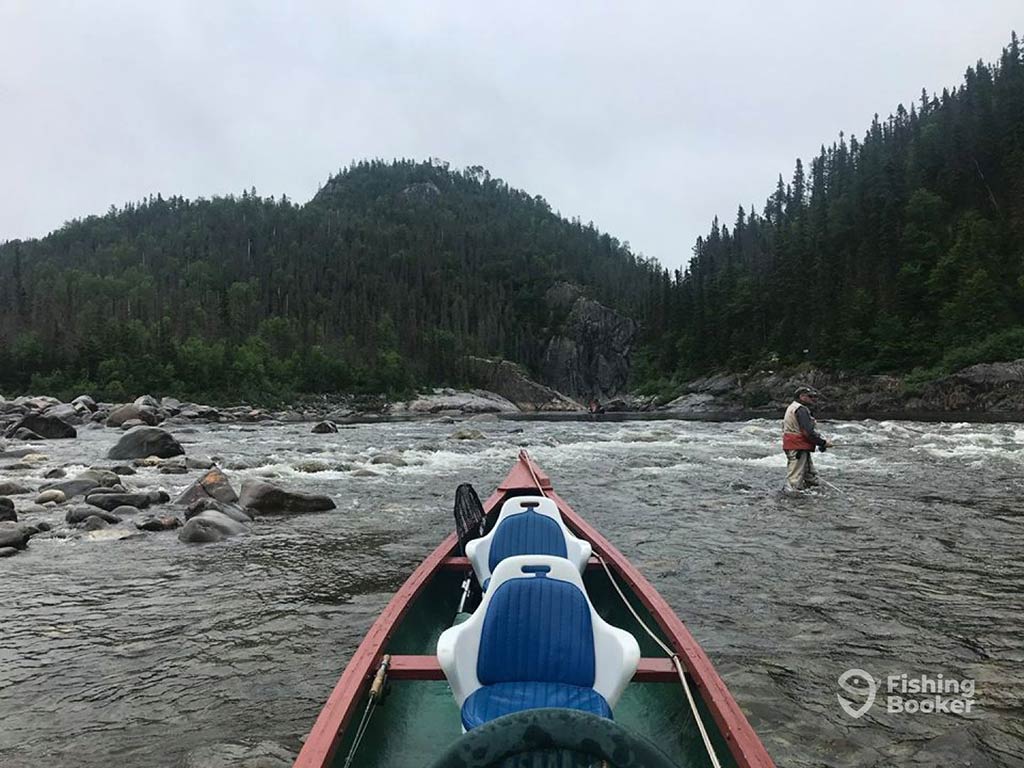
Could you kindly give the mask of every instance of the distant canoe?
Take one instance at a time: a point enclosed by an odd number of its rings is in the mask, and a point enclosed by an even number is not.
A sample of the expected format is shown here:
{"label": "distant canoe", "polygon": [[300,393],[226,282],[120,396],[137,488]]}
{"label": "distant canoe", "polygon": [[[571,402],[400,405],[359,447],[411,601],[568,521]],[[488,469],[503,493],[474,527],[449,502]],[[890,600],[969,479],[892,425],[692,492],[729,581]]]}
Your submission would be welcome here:
{"label": "distant canoe", "polygon": [[[382,660],[388,655],[386,695],[369,720],[351,764],[355,768],[427,768],[462,735],[460,713],[435,654],[438,638],[452,623],[458,607],[461,583],[472,566],[460,552],[454,532],[426,557],[390,601],[356,650],[313,726],[295,763],[296,768],[342,767],[348,757],[376,677],[379,683]],[[568,529],[578,537],[589,541],[594,551],[582,578],[593,606],[604,620],[635,635],[642,653],[638,669],[614,710],[614,722],[654,744],[680,768],[712,765],[674,664],[643,629],[623,603],[602,564],[602,558],[637,613],[677,655],[683,666],[700,716],[722,767],[769,768],[773,761],[701,647],[657,591],[625,557],[554,492],[549,477],[524,453],[483,506],[490,515],[509,497],[540,491],[555,501]]]}

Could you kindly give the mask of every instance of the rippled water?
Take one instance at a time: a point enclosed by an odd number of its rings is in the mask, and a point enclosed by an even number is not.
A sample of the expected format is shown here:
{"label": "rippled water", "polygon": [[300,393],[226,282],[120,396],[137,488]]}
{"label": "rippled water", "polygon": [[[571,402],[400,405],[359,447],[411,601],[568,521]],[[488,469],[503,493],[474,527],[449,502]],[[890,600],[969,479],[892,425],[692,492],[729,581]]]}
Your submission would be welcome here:
{"label": "rippled water", "polygon": [[[463,480],[488,493],[513,462],[518,446],[526,446],[552,477],[557,490],[643,570],[701,642],[775,759],[782,766],[1024,766],[1024,569],[1021,496],[1024,429],[1019,425],[864,422],[825,425],[843,446],[818,458],[820,472],[839,489],[796,498],[779,494],[784,468],[775,421],[724,424],[664,421],[615,423],[473,422],[487,437],[481,441],[450,441],[453,426],[436,423],[361,425],[327,436],[308,435],[309,426],[207,426],[179,435],[190,454],[220,456],[234,481],[263,476],[290,487],[333,495],[339,509],[330,513],[258,521],[252,535],[213,545],[185,546],[171,532],[115,541],[34,539],[27,552],[0,562],[4,587],[0,615],[0,766],[72,766],[209,766],[247,746],[294,753],[363,633],[408,573],[451,527],[452,491]],[[856,721],[839,708],[837,677],[855,666],[879,678],[900,673],[976,679],[975,709],[971,716],[888,714],[878,705]],[[97,465],[118,435],[112,430],[82,430],[80,439],[40,444],[50,459],[31,472],[3,472],[1,477],[37,484],[52,466]],[[197,476],[167,476],[141,469],[130,484],[178,491]],[[408,466],[369,463],[376,453],[398,451]]]}

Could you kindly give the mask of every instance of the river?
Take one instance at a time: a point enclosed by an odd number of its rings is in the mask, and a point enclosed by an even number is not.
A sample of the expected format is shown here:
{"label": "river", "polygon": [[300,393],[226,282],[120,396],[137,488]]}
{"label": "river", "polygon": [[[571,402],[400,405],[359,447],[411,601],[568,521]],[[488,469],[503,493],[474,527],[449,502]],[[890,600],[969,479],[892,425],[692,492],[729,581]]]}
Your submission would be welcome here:
{"label": "river", "polygon": [[[261,755],[266,765],[295,752],[363,633],[408,573],[452,527],[451,502],[457,483],[472,481],[483,496],[502,478],[521,445],[549,472],[558,491],[642,569],[700,641],[779,766],[1024,766],[1024,517],[1022,511],[1024,428],[1017,424],[842,422],[822,424],[838,447],[816,459],[822,476],[836,487],[797,498],[779,493],[784,472],[776,421],[738,423],[477,421],[464,425],[483,431],[484,440],[449,440],[455,426],[434,421],[348,426],[335,435],[310,435],[308,426],[211,425],[176,431],[189,454],[219,457],[235,485],[247,477],[267,477],[290,488],[330,494],[339,506],[334,512],[257,520],[253,534],[213,545],[184,545],[170,532],[111,541],[35,537],[26,552],[0,562],[4,588],[0,612],[0,763],[4,768],[231,765],[241,755]],[[974,706],[968,715],[890,713],[879,703],[857,720],[842,711],[836,678],[855,667],[880,680],[899,674],[973,680]],[[47,469],[110,465],[102,458],[119,435],[115,429],[81,429],[79,439],[38,444],[48,459],[31,470],[0,475],[36,487]],[[177,492],[199,475],[168,476],[141,468],[128,484]],[[370,463],[379,452],[398,452],[406,466]],[[41,516],[57,524],[63,511]]]}

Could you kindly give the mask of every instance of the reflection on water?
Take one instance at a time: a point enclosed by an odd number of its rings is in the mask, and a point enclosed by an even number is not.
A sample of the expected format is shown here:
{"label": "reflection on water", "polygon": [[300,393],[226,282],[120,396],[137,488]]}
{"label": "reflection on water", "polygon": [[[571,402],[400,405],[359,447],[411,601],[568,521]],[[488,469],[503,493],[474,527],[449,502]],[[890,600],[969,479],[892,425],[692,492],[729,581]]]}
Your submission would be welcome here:
{"label": "reflection on water", "polygon": [[[0,762],[3,766],[214,765],[295,751],[363,633],[412,568],[450,530],[453,489],[464,480],[489,493],[523,445],[547,469],[560,492],[645,571],[705,647],[780,766],[971,765],[975,767],[1024,765],[1021,514],[1024,429],[1017,425],[862,422],[825,425],[839,445],[815,461],[838,490],[797,498],[780,495],[784,465],[774,421],[724,424],[675,422],[475,422],[485,441],[450,441],[451,425],[399,423],[350,427],[334,435],[309,435],[307,424],[264,428],[215,426],[180,435],[190,454],[219,456],[234,481],[257,476],[335,498],[339,509],[330,513],[258,521],[253,535],[214,545],[185,546],[171,534],[153,534],[117,541],[33,540],[28,552],[0,562],[6,588],[0,611]],[[879,705],[855,721],[839,708],[837,677],[854,666],[874,674],[942,675],[977,680],[976,707],[970,716],[889,714]],[[53,466],[98,464],[117,436],[112,430],[82,430],[79,440],[41,443],[50,460],[8,477],[36,485]],[[150,468],[128,479],[134,486],[181,490],[192,477],[160,475]]]}

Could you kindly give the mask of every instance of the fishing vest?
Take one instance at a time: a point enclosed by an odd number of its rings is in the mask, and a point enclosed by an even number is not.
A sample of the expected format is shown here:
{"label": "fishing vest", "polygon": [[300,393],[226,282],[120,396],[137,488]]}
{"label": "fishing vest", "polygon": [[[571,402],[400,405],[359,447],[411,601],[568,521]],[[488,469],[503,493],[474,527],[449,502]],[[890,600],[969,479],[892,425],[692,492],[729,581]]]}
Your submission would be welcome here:
{"label": "fishing vest", "polygon": [[[798,409],[807,406],[795,400],[788,406],[783,419],[783,450],[800,450],[815,451],[816,445],[801,430],[797,414]],[[812,416],[811,423],[813,429],[816,423]]]}

